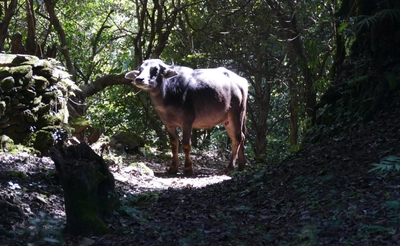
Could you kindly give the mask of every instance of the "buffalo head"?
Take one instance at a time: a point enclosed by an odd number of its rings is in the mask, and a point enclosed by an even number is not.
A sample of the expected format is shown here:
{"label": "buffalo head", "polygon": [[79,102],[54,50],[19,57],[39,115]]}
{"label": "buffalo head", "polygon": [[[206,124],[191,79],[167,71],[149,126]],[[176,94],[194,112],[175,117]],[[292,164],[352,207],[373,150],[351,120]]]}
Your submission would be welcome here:
{"label": "buffalo head", "polygon": [[149,91],[157,87],[162,81],[164,79],[172,77],[178,75],[178,72],[174,69],[174,65],[167,65],[162,61],[158,59],[150,59],[145,61],[140,67],[139,70],[134,70],[126,74],[124,78],[132,80],[134,85],[139,88],[145,90]]}

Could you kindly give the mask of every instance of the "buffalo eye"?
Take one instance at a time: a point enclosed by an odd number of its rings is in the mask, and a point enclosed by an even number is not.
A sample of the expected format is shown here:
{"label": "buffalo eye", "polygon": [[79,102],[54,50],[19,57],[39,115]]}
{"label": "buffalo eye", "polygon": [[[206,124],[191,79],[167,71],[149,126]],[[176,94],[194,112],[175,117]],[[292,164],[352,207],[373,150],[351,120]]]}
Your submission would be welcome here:
{"label": "buffalo eye", "polygon": [[135,70],[139,71],[140,72],[144,71],[143,70],[142,66],[138,66],[138,68],[137,66]]}
{"label": "buffalo eye", "polygon": [[156,77],[157,75],[158,70],[157,67],[151,67],[150,70],[150,77]]}

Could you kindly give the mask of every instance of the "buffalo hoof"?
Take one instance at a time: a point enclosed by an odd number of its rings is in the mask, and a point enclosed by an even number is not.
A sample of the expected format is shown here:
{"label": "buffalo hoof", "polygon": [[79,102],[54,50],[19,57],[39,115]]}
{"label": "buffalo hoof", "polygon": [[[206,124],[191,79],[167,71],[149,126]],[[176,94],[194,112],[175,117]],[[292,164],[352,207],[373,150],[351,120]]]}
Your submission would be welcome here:
{"label": "buffalo hoof", "polygon": [[166,169],[167,173],[169,174],[176,175],[178,172],[178,168],[176,167],[170,167]]}
{"label": "buffalo hoof", "polygon": [[227,175],[231,174],[234,170],[234,168],[231,168],[227,167],[227,169],[226,167],[223,173],[223,174]]}
{"label": "buffalo hoof", "polygon": [[184,175],[187,176],[192,176],[194,173],[193,168],[184,168]]}

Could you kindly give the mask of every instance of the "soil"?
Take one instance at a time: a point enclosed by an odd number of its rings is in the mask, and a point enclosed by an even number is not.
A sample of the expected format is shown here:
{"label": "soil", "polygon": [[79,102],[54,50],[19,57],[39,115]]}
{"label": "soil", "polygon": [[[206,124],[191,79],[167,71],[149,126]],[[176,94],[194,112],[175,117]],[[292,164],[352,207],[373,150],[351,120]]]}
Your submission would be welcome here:
{"label": "soil", "polygon": [[[397,106],[382,112],[371,122],[344,127],[336,136],[326,137],[317,143],[305,145],[302,149],[279,163],[266,163],[259,167],[250,160],[246,171],[228,176],[219,174],[227,163],[229,152],[193,152],[196,176],[186,178],[180,174],[175,176],[165,174],[165,167],[169,159],[156,156],[125,155],[110,164],[110,168],[116,180],[116,184],[122,206],[108,221],[110,233],[106,235],[87,237],[74,237],[61,233],[65,223],[63,195],[52,160],[47,157],[38,157],[22,153],[16,155],[0,154],[0,245],[26,245],[30,243],[37,245],[400,245],[400,178],[398,170],[400,163],[400,111]],[[131,162],[142,162],[155,173],[144,172],[142,167],[130,166]],[[381,163],[381,172],[373,171],[374,163]]]}

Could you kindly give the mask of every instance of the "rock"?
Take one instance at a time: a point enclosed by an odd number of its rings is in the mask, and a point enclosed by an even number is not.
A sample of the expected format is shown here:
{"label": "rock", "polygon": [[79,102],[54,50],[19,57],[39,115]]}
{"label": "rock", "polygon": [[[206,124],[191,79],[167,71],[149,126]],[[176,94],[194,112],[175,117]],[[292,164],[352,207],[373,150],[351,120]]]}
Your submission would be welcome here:
{"label": "rock", "polygon": [[134,153],[142,155],[144,155],[140,152],[139,147],[144,147],[145,142],[143,141],[145,140],[135,133],[126,131],[120,131],[122,132],[118,132],[112,136],[111,135],[110,142],[110,147],[117,149],[117,144],[122,146],[127,153]]}
{"label": "rock", "polygon": [[47,88],[50,84],[48,80],[44,77],[43,76],[39,76],[35,75],[34,77],[33,75],[33,78],[35,82],[35,89],[38,91],[42,91]]}
{"label": "rock", "polygon": [[71,132],[68,122],[70,116],[68,106],[68,101],[69,97],[77,87],[74,82],[70,80],[70,76],[63,67],[59,67],[60,63],[54,60],[48,59],[39,59],[38,57],[26,55],[0,54],[0,133],[6,135],[16,143],[38,148],[44,155],[48,154],[48,148],[56,143],[54,136],[62,129]]}
{"label": "rock", "polygon": [[132,168],[137,171],[141,174],[143,175],[143,174],[151,176],[154,176],[154,171],[148,167],[142,162],[134,162],[129,165],[128,168]]}
{"label": "rock", "polygon": [[9,151],[13,148],[14,144],[14,141],[9,137],[5,135],[0,135],[0,150],[5,151]]}
{"label": "rock", "polygon": [[7,92],[11,90],[14,86],[15,85],[15,81],[13,77],[9,76],[7,77],[6,77],[0,80],[0,89]]}

